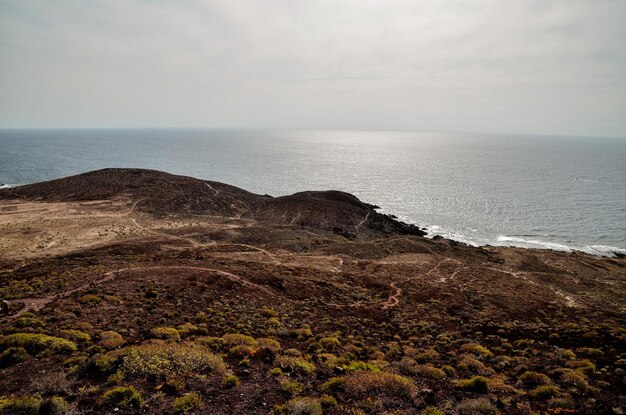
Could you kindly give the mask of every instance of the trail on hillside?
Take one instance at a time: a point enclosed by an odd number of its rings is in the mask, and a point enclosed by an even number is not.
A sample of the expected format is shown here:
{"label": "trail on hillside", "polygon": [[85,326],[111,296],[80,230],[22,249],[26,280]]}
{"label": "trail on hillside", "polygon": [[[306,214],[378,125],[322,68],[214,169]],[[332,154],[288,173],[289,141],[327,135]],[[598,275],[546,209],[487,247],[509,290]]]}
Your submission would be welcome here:
{"label": "trail on hillside", "polygon": [[114,278],[120,273],[128,271],[166,269],[187,269],[212,272],[220,275],[240,284],[254,288],[267,294],[272,296],[279,297],[284,301],[292,301],[275,293],[271,290],[258,284],[254,283],[239,275],[229,272],[214,268],[176,265],[170,266],[161,266],[133,267],[123,268],[106,272],[101,277],[84,283],[77,287],[44,297],[27,298],[17,299],[11,302],[19,302],[24,303],[24,307],[16,313],[12,315],[4,317],[3,320],[10,320],[15,319],[30,311],[37,311],[43,308],[48,304],[54,301],[66,298],[77,292],[82,291],[93,285],[101,284]]}

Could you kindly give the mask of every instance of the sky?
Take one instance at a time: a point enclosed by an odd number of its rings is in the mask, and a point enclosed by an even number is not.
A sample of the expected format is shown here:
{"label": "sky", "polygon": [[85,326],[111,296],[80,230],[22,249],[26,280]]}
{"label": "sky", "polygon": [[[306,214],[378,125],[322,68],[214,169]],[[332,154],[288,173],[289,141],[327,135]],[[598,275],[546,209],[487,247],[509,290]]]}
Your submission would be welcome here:
{"label": "sky", "polygon": [[265,0],[261,1],[137,0],[0,0],[0,128],[109,128],[140,127],[292,128],[485,132],[626,137],[626,1],[622,0],[379,0]]}

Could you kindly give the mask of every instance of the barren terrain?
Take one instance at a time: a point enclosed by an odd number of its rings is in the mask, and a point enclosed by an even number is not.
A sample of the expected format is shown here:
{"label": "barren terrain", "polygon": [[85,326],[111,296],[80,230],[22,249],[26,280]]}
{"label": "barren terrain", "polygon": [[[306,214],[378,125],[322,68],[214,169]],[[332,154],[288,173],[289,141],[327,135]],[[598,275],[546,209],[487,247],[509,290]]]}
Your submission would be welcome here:
{"label": "barren terrain", "polygon": [[[278,198],[256,195],[228,185],[145,170],[110,169],[0,192],[0,297],[10,302],[10,313],[0,319],[0,407],[11,414],[27,404],[49,413],[111,413],[116,408],[124,413],[291,414],[323,414],[622,413],[625,405],[626,333],[626,260],[575,253],[495,247],[475,248],[444,239],[426,239],[419,228],[398,222],[351,195],[340,192],[308,192]],[[44,409],[56,405],[60,412]]]}

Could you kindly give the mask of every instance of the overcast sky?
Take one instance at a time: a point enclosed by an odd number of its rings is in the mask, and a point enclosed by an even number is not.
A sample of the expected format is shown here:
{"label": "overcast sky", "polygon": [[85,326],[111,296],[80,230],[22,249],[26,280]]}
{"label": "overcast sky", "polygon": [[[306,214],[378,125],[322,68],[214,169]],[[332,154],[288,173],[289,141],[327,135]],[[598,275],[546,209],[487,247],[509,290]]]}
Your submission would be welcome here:
{"label": "overcast sky", "polygon": [[0,0],[0,127],[243,127],[505,132],[626,137],[626,0],[528,0],[292,1],[60,0]]}

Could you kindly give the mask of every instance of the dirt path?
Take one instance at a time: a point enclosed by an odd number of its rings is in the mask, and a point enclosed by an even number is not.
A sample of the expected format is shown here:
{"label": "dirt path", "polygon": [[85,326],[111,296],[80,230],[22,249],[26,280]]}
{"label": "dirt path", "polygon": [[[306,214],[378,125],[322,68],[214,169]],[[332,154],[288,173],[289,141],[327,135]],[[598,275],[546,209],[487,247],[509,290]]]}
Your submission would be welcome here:
{"label": "dirt path", "polygon": [[394,295],[389,296],[387,300],[383,303],[382,308],[382,309],[386,309],[391,308],[396,306],[400,303],[400,299],[399,298],[402,293],[402,289],[398,287],[397,286],[395,282],[390,284],[390,287],[394,289],[395,291]]}
{"label": "dirt path", "polygon": [[218,195],[219,193],[219,191],[213,188],[210,184],[206,183],[205,183],[207,187],[209,187],[212,191],[216,192],[214,193],[214,197]]}
{"label": "dirt path", "polygon": [[358,232],[360,227],[367,221],[371,213],[371,211],[368,211],[368,212],[364,219],[355,226],[355,231]]}
{"label": "dirt path", "polygon": [[[101,284],[115,278],[118,274],[122,272],[138,270],[167,269],[187,269],[212,272],[220,275],[240,284],[254,288],[267,294],[275,297],[280,296],[267,288],[252,282],[241,276],[229,272],[214,268],[204,267],[184,266],[162,266],[140,267],[123,268],[107,272],[101,275],[101,277],[84,283],[77,287],[45,297],[31,298],[23,298],[12,301],[24,303],[24,307],[21,310],[14,314],[3,318],[6,322],[17,318],[30,311],[37,311],[43,308],[48,304],[54,301],[66,298],[77,292],[82,291],[93,285]],[[280,297],[284,301],[290,301],[288,298]]]}
{"label": "dirt path", "polygon": [[[401,301],[402,289],[398,287],[396,282],[392,282],[389,287],[394,290],[394,293],[387,298],[387,300],[382,303],[382,309],[387,309],[395,307],[399,305]],[[447,262],[454,262],[460,265],[460,261],[453,259],[449,258],[445,258],[440,261],[432,268],[427,272],[421,275],[423,277],[428,277],[434,272],[438,270],[440,266]],[[458,272],[467,267],[465,267],[455,271],[449,279],[452,279]],[[401,283],[407,282],[411,278],[401,281]],[[447,280],[443,278],[439,281],[445,282]]]}
{"label": "dirt path", "polygon": [[26,298],[14,300],[13,302],[22,302],[25,306],[18,312],[12,315],[5,317],[5,319],[9,320],[17,318],[27,312],[40,310],[48,304],[59,299],[65,298],[75,293],[86,289],[93,284],[101,284],[114,278],[119,273],[133,268],[123,268],[102,274],[101,278],[87,282],[75,288],[58,293],[49,296],[37,298]]}

